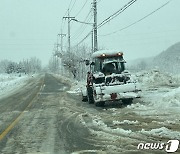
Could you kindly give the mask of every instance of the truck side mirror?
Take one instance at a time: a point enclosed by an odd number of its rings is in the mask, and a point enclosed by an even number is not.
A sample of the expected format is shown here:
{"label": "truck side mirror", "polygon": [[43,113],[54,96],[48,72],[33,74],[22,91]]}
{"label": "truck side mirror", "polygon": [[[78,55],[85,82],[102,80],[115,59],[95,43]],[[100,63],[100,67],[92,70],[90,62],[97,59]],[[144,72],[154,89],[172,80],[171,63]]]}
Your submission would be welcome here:
{"label": "truck side mirror", "polygon": [[95,65],[95,62],[91,62],[90,66],[91,65]]}
{"label": "truck side mirror", "polygon": [[88,65],[90,65],[90,61],[89,60],[85,60],[85,64]]}

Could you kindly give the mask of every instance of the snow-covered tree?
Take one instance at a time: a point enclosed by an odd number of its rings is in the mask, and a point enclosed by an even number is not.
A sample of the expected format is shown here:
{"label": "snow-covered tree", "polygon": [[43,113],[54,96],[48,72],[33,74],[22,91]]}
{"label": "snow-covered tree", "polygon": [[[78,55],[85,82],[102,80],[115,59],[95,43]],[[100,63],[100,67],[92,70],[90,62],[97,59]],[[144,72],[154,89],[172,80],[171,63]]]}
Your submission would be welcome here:
{"label": "snow-covered tree", "polygon": [[48,66],[49,70],[54,73],[57,73],[59,69],[60,61],[59,63],[59,58],[53,54],[54,55],[50,58]]}
{"label": "snow-covered tree", "polygon": [[3,60],[1,61],[0,62],[0,73],[5,73],[7,69],[7,68],[11,62],[12,61],[7,60]]}
{"label": "snow-covered tree", "polygon": [[19,62],[19,63],[7,60],[4,60],[0,61],[0,73],[9,73],[7,74],[14,73],[37,73],[41,71],[41,62],[38,58],[34,57],[26,60],[24,60]]}
{"label": "snow-covered tree", "polygon": [[88,58],[89,61],[92,53],[91,50],[92,49],[87,48],[84,44],[84,46],[78,47],[71,49],[71,52],[66,52],[62,54],[62,60],[64,65],[67,70],[69,70],[69,72],[71,72],[74,78],[84,78],[86,76],[86,72],[87,66],[86,67],[85,62]]}

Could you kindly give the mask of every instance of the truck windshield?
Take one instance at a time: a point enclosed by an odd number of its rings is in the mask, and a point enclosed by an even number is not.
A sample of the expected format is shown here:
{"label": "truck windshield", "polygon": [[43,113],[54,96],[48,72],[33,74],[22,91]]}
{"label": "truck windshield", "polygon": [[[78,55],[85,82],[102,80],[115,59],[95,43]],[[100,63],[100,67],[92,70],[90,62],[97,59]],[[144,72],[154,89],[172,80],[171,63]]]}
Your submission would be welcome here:
{"label": "truck windshield", "polygon": [[94,72],[103,72],[104,74],[104,71],[113,71],[110,73],[120,73],[125,70],[125,66],[124,64],[125,62],[123,58],[121,57],[110,57],[106,58],[95,58],[95,62],[94,69],[93,68]]}

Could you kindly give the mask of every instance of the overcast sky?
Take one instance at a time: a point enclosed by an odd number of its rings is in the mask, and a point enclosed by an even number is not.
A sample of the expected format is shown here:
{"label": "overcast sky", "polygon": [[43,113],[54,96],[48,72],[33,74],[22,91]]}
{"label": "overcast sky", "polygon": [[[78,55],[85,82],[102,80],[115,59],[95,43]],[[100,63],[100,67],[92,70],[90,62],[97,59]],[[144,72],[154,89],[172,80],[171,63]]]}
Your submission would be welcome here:
{"label": "overcast sky", "polygon": [[[91,9],[93,0],[0,0],[0,60],[5,59],[16,61],[36,56],[42,60],[43,64],[47,64],[50,57],[52,55],[53,49],[57,39],[57,34],[60,33],[62,26],[63,33],[67,33],[67,21],[62,21],[62,17],[67,15],[68,6],[70,10],[70,16],[74,16],[81,21],[91,22],[93,21]],[[133,23],[147,15],[170,0],[138,0],[135,3],[117,17],[99,29],[98,30],[98,46],[108,49],[116,49],[124,52],[126,60],[144,57],[154,56],[166,49],[173,44],[180,41],[180,29],[179,31],[180,23],[180,0],[173,0],[165,6],[150,16],[134,25],[122,31],[110,35],[104,36],[105,35],[112,32],[117,31]],[[98,0],[98,24],[102,21],[124,6],[124,5],[131,0]],[[78,23],[71,21],[71,45],[74,46],[85,37],[92,28],[92,26]],[[82,43],[86,43],[90,48],[91,42],[91,37],[89,37]],[[64,40],[64,45],[67,46],[67,36]]]}

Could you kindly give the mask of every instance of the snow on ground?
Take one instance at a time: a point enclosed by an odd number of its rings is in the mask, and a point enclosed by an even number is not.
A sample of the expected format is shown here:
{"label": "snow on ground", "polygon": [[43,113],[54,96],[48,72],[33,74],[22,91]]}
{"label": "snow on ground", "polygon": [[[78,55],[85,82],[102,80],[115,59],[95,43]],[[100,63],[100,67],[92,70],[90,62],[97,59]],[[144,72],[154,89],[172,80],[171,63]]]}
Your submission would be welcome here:
{"label": "snow on ground", "polygon": [[86,85],[86,82],[84,81],[75,81],[74,83],[73,81],[70,89],[68,92],[69,93],[73,93],[77,94],[81,93],[81,91],[85,89]]}
{"label": "snow on ground", "polygon": [[139,82],[142,83],[143,86],[151,87],[168,86],[180,86],[180,76],[177,76],[179,75],[173,76],[172,74],[164,72],[158,71],[160,70],[152,69],[154,70],[143,71],[136,73],[136,76]]}
{"label": "snow on ground", "polygon": [[78,81],[72,78],[70,78],[63,76],[59,74],[53,74],[53,76],[55,76],[57,78],[61,79],[62,82],[66,83],[70,86],[70,90],[66,92],[69,92],[67,93],[77,94],[81,93],[82,90],[85,86],[86,82],[84,81]]}
{"label": "snow on ground", "polygon": [[129,108],[138,109],[138,111],[142,110],[142,112],[138,112],[143,115],[145,114],[148,115],[155,114],[159,114],[157,115],[168,113],[176,113],[180,112],[180,85],[179,87],[180,81],[180,77],[176,76],[173,76],[167,73],[163,73],[159,71],[153,70],[149,70],[151,71],[146,71],[138,73],[139,81],[140,82],[141,82],[143,86],[141,95],[143,103],[132,104]]}
{"label": "snow on ground", "polygon": [[7,94],[11,91],[21,86],[29,77],[28,75],[21,75],[21,76],[18,74],[0,74],[0,98],[1,98]]}
{"label": "snow on ground", "polygon": [[165,127],[160,127],[162,128],[153,129],[149,131],[145,131],[144,129],[141,130],[142,134],[154,135],[155,136],[167,137],[175,139],[180,139],[180,133],[178,131],[174,131],[170,130],[169,129]]}
{"label": "snow on ground", "polygon": [[113,125],[127,124],[131,125],[140,123],[136,120],[137,121],[122,120],[124,121],[113,121]]}

